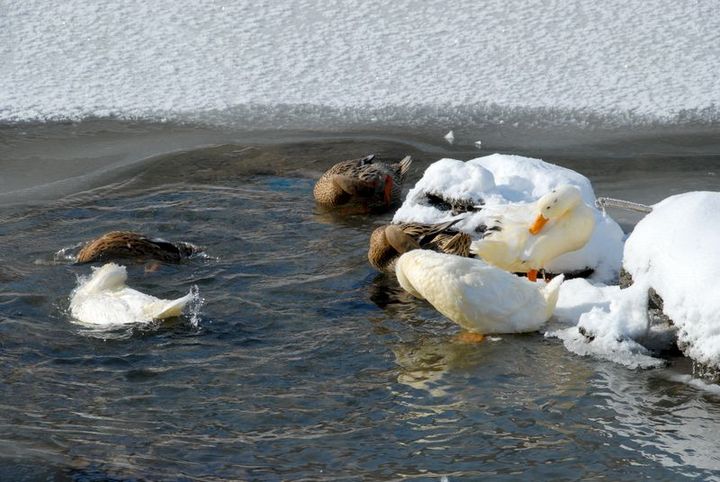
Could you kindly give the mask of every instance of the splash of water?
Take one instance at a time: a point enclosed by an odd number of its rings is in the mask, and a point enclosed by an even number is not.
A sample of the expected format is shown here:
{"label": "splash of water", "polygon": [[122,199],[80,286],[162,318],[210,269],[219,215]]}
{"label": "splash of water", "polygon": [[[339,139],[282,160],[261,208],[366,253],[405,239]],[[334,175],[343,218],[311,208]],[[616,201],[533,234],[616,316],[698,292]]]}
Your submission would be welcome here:
{"label": "splash of water", "polygon": [[197,285],[193,285],[191,288],[192,299],[188,304],[187,310],[188,318],[192,327],[196,329],[200,328],[201,314],[201,309],[205,303],[205,299],[200,294],[199,289]]}

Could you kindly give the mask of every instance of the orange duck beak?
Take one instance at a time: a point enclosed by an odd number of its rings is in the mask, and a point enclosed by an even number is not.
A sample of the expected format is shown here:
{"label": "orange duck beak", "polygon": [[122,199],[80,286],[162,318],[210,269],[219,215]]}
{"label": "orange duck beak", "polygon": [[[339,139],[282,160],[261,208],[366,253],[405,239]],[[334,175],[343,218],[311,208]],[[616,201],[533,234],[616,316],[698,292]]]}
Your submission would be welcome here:
{"label": "orange duck beak", "polygon": [[529,232],[534,235],[537,235],[542,229],[548,221],[548,218],[544,217],[542,214],[539,214],[529,229]]}

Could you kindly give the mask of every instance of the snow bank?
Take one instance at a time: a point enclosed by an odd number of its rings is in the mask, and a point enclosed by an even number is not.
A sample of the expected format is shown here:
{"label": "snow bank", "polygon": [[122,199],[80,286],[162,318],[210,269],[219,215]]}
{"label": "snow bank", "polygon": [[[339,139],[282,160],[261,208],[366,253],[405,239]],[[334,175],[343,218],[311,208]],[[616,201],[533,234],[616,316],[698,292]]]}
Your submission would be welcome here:
{"label": "snow bank", "polygon": [[[716,254],[720,242],[720,192],[690,192],[672,196],[653,206],[653,211],[640,221],[624,246],[623,265],[635,281],[630,288],[621,290],[617,287],[592,286],[581,279],[564,284],[555,316],[560,320],[577,326],[551,331],[547,335],[561,338],[568,349],[582,355],[590,354],[634,367],[652,367],[665,363],[652,354],[670,347],[675,340],[686,355],[695,361],[713,368],[720,367],[720,298],[715,278],[720,270],[720,257]],[[648,322],[648,290],[651,286],[663,299],[663,312],[673,321],[674,326]]]}
{"label": "snow bank", "polygon": [[633,278],[634,283],[653,287],[664,300],[664,313],[670,317],[678,328],[678,342],[685,354],[694,360],[712,366],[720,366],[720,295],[716,278],[720,272],[720,257],[717,250],[720,245],[720,192],[690,192],[669,197],[653,207],[653,211],[640,221],[626,243],[623,264]]}
{"label": "snow bank", "polygon": [[180,0],[172,2],[89,0],[46,1],[40,0],[5,0],[0,7],[0,122],[109,116],[200,120],[257,127],[293,127],[441,122],[448,127],[509,122],[579,124],[603,122],[613,125],[720,120],[719,58],[720,20],[715,1],[679,2],[673,0],[585,2],[566,0],[553,2],[489,0],[479,4],[473,0],[458,0],[450,6],[443,0],[385,2],[377,0],[267,2],[218,0]]}
{"label": "snow bank", "polygon": [[393,218],[394,223],[409,222],[436,223],[448,221],[458,217],[449,210],[443,210],[428,201],[428,194],[440,197],[444,200],[461,200],[463,205],[477,205],[481,208],[476,212],[459,215],[463,218],[455,227],[479,238],[476,228],[492,217],[516,206],[528,207],[549,191],[562,184],[572,184],[580,189],[583,200],[595,210],[596,228],[588,244],[584,248],[557,258],[546,266],[550,271],[561,272],[580,270],[589,267],[595,269],[594,279],[608,282],[616,278],[621,263],[623,232],[615,221],[594,207],[595,196],[590,181],[577,172],[536,159],[510,155],[494,154],[465,162],[452,159],[441,159],[428,167],[420,180],[408,193],[404,202]]}

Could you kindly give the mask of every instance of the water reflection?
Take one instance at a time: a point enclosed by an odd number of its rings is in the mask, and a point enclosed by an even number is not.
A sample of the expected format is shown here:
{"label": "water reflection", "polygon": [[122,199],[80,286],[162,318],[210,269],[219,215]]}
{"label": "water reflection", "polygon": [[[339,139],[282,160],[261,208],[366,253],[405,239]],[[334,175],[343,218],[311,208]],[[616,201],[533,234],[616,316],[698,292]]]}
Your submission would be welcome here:
{"label": "water reflection", "polygon": [[436,336],[423,336],[414,341],[395,344],[392,348],[396,363],[399,367],[397,378],[398,382],[418,390],[426,391],[434,397],[448,396],[447,387],[441,383],[445,373],[454,369],[464,369],[477,368],[479,364],[478,352],[484,349],[486,343],[492,343],[498,338],[488,339],[480,344],[470,344],[459,342],[453,337],[440,335]]}
{"label": "water reflection", "polygon": [[720,471],[720,454],[717,449],[720,444],[720,394],[700,391],[685,383],[688,377],[678,376],[677,369],[658,370],[651,372],[649,377],[640,376],[638,371],[619,370],[614,367],[600,367],[593,384],[596,389],[595,396],[601,399],[608,412],[596,420],[610,436],[620,437],[643,458],[657,462],[668,467],[682,467],[687,474],[699,475],[697,469]]}
{"label": "water reflection", "polygon": [[401,311],[403,307],[417,300],[416,298],[405,291],[398,283],[394,275],[382,273],[378,273],[373,279],[369,287],[369,299],[382,309],[393,308]]}

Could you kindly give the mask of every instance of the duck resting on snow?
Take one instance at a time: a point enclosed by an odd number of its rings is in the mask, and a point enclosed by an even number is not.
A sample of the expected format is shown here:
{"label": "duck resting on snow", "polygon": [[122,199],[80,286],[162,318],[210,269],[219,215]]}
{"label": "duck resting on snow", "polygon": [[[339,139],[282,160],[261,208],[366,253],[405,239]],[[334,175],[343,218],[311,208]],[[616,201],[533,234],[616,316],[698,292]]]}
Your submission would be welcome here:
{"label": "duck resting on snow", "polygon": [[125,267],[112,263],[108,263],[99,268],[94,268],[91,277],[80,284],[71,295],[70,309],[73,318],[85,324],[106,326],[123,325],[134,323],[146,323],[156,320],[163,319],[180,315],[185,307],[193,298],[192,292],[180,298],[173,300],[160,299],[143,293],[126,286],[127,272]]}
{"label": "duck resting on snow", "polygon": [[466,330],[479,335],[529,332],[537,330],[552,316],[559,294],[559,289],[564,277],[560,274],[548,283],[535,283],[491,265],[481,260],[440,253],[428,250],[414,250],[403,254],[396,262],[396,276],[402,288],[420,299],[425,299],[441,313]]}
{"label": "duck resting on snow", "polygon": [[579,189],[571,185],[561,185],[541,197],[534,205],[503,206],[503,212],[489,223],[482,239],[475,241],[471,244],[470,251],[487,262],[507,271],[518,273],[527,273],[528,279],[535,282],[539,270],[545,268],[546,264],[563,254],[580,249],[587,243],[591,236],[595,225],[594,211],[584,203]]}
{"label": "duck resting on snow", "polygon": [[171,242],[156,238],[151,238],[139,233],[124,231],[111,231],[85,244],[78,253],[76,263],[87,263],[120,259],[143,260],[154,260],[166,262],[179,262],[201,251],[201,248],[190,243],[182,242]]}
{"label": "duck resting on snow", "polygon": [[396,163],[383,162],[375,160],[373,154],[363,158],[344,161],[334,165],[322,175],[315,185],[313,192],[316,202],[323,206],[332,208],[345,205],[359,205],[373,212],[384,212],[399,203],[401,197],[402,183],[412,162],[412,158],[408,156]]}
{"label": "duck resting on snow", "polygon": [[427,249],[466,257],[471,255],[469,251],[471,238],[468,234],[455,230],[452,226],[457,223],[459,219],[448,222],[436,224],[408,223],[383,225],[375,229],[371,235],[368,253],[368,259],[371,265],[376,269],[383,272],[395,273],[395,263],[398,257],[408,251],[415,249]]}

